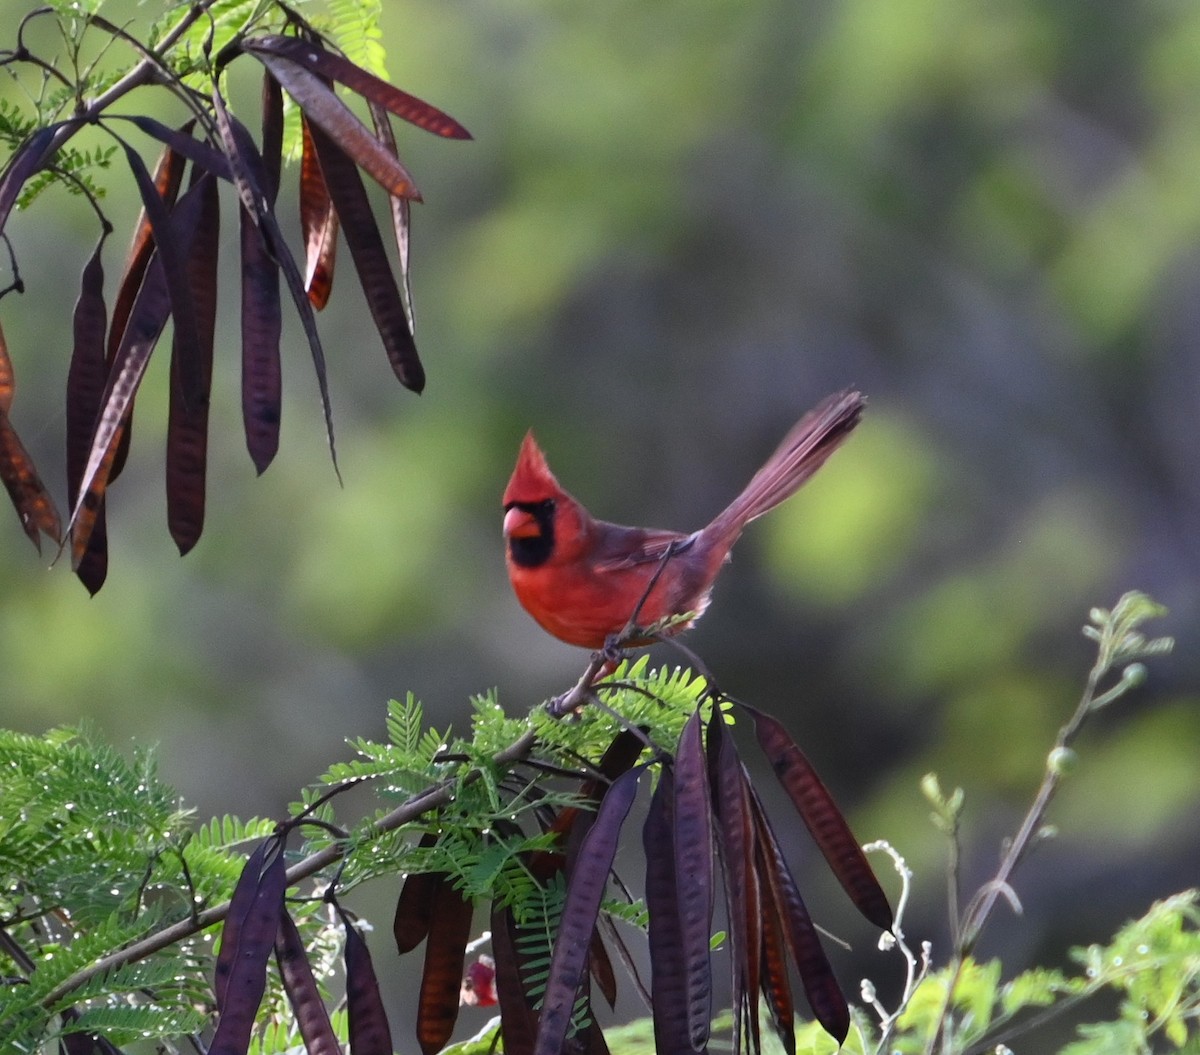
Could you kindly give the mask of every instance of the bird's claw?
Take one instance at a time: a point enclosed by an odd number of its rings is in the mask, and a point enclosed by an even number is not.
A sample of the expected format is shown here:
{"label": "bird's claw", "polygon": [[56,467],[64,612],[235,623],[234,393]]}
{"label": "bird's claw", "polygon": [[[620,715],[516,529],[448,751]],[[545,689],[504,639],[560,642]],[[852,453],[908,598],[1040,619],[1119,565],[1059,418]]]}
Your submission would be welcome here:
{"label": "bird's claw", "polygon": [[625,657],[625,651],[622,643],[628,640],[636,628],[628,627],[620,633],[608,635],[602,648],[597,654],[597,658],[603,659],[606,665],[613,668]]}

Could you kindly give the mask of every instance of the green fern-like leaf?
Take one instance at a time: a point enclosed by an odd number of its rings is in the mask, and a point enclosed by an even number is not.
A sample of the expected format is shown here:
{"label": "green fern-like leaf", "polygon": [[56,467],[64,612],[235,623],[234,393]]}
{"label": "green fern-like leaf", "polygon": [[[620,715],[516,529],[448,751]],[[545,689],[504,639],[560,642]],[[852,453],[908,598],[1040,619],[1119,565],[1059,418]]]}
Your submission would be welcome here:
{"label": "green fern-like leaf", "polygon": [[[222,48],[236,37],[247,32],[261,22],[271,8],[257,0],[217,0],[207,8],[206,17],[198,20],[184,33],[171,53],[171,61],[187,82],[198,81],[191,86],[201,87],[203,79],[208,76],[205,54],[216,55]],[[156,26],[154,36],[166,31],[178,19],[172,18]]]}
{"label": "green fern-like leaf", "polygon": [[674,744],[686,720],[695,710],[707,685],[704,679],[685,668],[648,668],[648,657],[643,655],[631,664],[623,662],[610,677],[595,687],[609,708],[621,716],[620,722],[599,708],[584,706],[578,722],[564,723],[549,715],[545,709],[537,709],[529,715],[540,739],[551,748],[598,758],[621,728],[631,726],[647,726],[665,747]]}
{"label": "green fern-like leaf", "polygon": [[1061,971],[1042,968],[1035,968],[1024,972],[1003,986],[1000,995],[1001,1011],[1004,1017],[1009,1017],[1027,1008],[1048,1006],[1070,989],[1070,984]]}
{"label": "green fern-like leaf", "polygon": [[211,819],[209,823],[198,828],[194,832],[191,845],[208,849],[227,850],[239,845],[256,841],[271,835],[275,828],[275,821],[263,818],[253,818],[244,821],[231,814]]}
{"label": "green fern-like leaf", "polygon": [[389,701],[386,726],[389,738],[392,744],[401,751],[416,758],[423,730],[423,707],[410,691],[402,703],[394,699]]}
{"label": "green fern-like leaf", "polygon": [[639,898],[632,902],[613,899],[605,899],[602,910],[612,918],[626,923],[644,932],[648,926],[648,910],[643,899]]}
{"label": "green fern-like leaf", "polygon": [[0,142],[7,146],[10,153],[14,150],[38,128],[38,122],[19,107],[7,99],[0,99]]}
{"label": "green fern-like leaf", "polygon": [[449,774],[449,770],[440,771],[434,762],[450,748],[450,731],[440,732],[434,728],[422,729],[423,708],[410,692],[403,703],[391,700],[387,717],[388,742],[382,743],[364,738],[356,738],[348,741],[359,757],[350,761],[335,763],[321,777],[321,784],[334,785],[353,780],[371,779],[383,783],[382,792],[394,796],[404,797],[423,789],[440,778]]}
{"label": "green fern-like leaf", "polygon": [[1122,994],[1121,1020],[1141,1030],[1140,1045],[1149,1051],[1151,1036],[1162,1032],[1173,1046],[1180,1049],[1189,1039],[1198,1040],[1195,1024],[1200,1017],[1200,890],[1192,889],[1155,903],[1144,916],[1125,925],[1108,946],[1095,945],[1073,951],[1072,956],[1084,966],[1090,988],[1111,987]]}
{"label": "green fern-like leaf", "polygon": [[520,738],[528,727],[526,715],[508,717],[500,704],[497,693],[493,690],[487,693],[475,696],[471,701],[473,709],[472,722],[472,740],[475,748],[481,755],[490,756],[499,752]]}
{"label": "green fern-like leaf", "polygon": [[387,79],[385,50],[383,46],[380,19],[382,8],[381,0],[328,0],[329,32],[334,42],[349,60],[383,79]]}
{"label": "green fern-like leaf", "polygon": [[535,892],[520,903],[512,906],[515,923],[514,944],[520,952],[520,958],[525,967],[522,977],[527,994],[539,1004],[545,990],[555,935],[558,931],[566,895],[565,877],[557,875],[550,882],[538,886]]}
{"label": "green fern-like leaf", "polygon": [[[175,792],[158,779],[153,756],[141,750],[128,759],[79,730],[53,730],[39,738],[0,730],[0,909],[8,940],[21,957],[0,955],[0,975],[21,977],[22,984],[0,986],[0,1051],[35,1051],[60,1028],[98,1032],[122,1042],[141,1038],[162,1040],[199,1029],[211,1000],[211,945],[198,934],[136,961],[84,979],[97,962],[190,915],[200,906],[227,899],[245,860],[236,844],[264,835],[275,827],[271,822],[219,818],[192,833],[190,813],[180,808]],[[69,981],[65,994],[50,998]]]}
{"label": "green fern-like leaf", "polygon": [[91,1007],[86,1009],[63,1031],[101,1034],[113,1043],[119,1045],[131,1044],[149,1036],[184,1036],[197,1033],[207,1025],[208,1016],[196,1009],[184,1006],[167,1007],[157,1004]]}

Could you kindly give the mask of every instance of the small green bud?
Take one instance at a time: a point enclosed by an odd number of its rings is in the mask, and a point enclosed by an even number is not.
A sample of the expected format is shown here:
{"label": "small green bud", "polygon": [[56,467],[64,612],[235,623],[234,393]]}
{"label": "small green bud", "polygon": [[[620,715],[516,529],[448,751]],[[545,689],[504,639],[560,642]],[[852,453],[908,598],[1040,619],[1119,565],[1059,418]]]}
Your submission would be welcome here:
{"label": "small green bud", "polygon": [[1078,767],[1078,756],[1074,750],[1064,747],[1056,747],[1050,753],[1047,759],[1047,769],[1056,776],[1063,777],[1070,775]]}
{"label": "small green bud", "polygon": [[1146,680],[1147,674],[1147,669],[1143,663],[1135,662],[1125,667],[1122,673],[1122,681],[1126,687],[1131,688],[1141,685]]}
{"label": "small green bud", "polygon": [[922,777],[919,784],[921,792],[931,804],[940,809],[944,802],[937,773],[930,772]]}

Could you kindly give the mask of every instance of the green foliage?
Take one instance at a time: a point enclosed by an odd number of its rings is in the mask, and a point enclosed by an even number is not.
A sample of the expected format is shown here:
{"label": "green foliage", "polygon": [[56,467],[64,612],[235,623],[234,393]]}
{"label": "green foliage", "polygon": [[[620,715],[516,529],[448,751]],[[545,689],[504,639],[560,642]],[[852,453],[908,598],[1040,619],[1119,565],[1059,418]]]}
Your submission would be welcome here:
{"label": "green foliage", "polygon": [[[181,34],[173,31],[194,6],[189,3],[166,4],[164,13],[146,26],[123,24],[119,31],[104,20],[103,0],[56,0],[43,11],[54,19],[61,48],[50,58],[39,57],[40,71],[24,72],[10,60],[8,70],[25,89],[22,104],[0,99],[0,142],[10,154],[35,130],[69,116],[84,99],[97,97],[118,82],[129,69],[128,55],[119,55],[123,48],[138,57],[145,53],[130,43],[144,37],[147,50],[161,61],[165,75],[206,96],[211,89],[214,56],[252,31],[277,33],[285,28],[291,11],[325,33],[351,60],[382,77],[387,73],[380,23],[380,0],[296,0],[285,7],[273,0],[214,0]],[[28,183],[18,201],[24,209],[48,186],[55,185],[99,199],[106,193],[98,175],[108,168],[116,147],[83,150],[68,146],[61,148],[54,164]],[[288,156],[298,155],[299,128],[298,113],[288,101]]]}
{"label": "green foliage", "polygon": [[951,1006],[957,1015],[953,1025],[945,1030],[947,1051],[960,1051],[988,1036],[990,1032],[1003,1026],[1028,1006],[1041,1007],[1052,1002],[1066,987],[1065,980],[1055,972],[1039,971],[1021,976],[1010,985],[1002,985],[1002,964],[994,960],[986,963],[967,962],[955,977],[951,969],[936,972],[925,979],[917,988],[899,1020],[895,1046],[899,1052],[919,1052],[924,1050],[929,1038],[934,1036],[942,1019],[949,985],[954,983]]}
{"label": "green foliage", "polygon": [[[71,904],[74,922],[85,927],[109,918],[113,912],[138,913],[147,894],[163,881],[169,885],[179,880],[181,852],[190,815],[179,807],[172,792],[159,782],[150,753],[139,750],[130,763],[109,747],[95,743],[86,733],[56,729],[40,738],[0,730],[0,875],[12,878],[0,890],[0,912],[5,916],[19,914],[28,889],[35,890],[44,905]],[[91,859],[86,874],[63,868],[63,860]]]}
{"label": "green foliage", "polygon": [[97,201],[106,195],[105,187],[96,180],[95,172],[109,169],[117,147],[99,147],[93,150],[80,150],[68,146],[61,150],[54,166],[40,173],[27,183],[18,198],[18,207],[27,208],[43,190],[52,185],[61,185],[72,195],[86,195]]}
{"label": "green foliage", "polygon": [[[39,738],[0,730],[0,920],[6,941],[0,947],[0,974],[22,981],[0,988],[0,1051],[30,1050],[55,1031],[100,1031],[118,1045],[149,1037],[165,1038],[198,1032],[210,1022],[212,947],[203,934],[192,934],[136,960],[95,971],[105,958],[228,898],[244,862],[243,846],[274,831],[274,822],[221,817],[197,828],[173,791],[159,779],[151,753],[139,749],[129,761],[85,731],[56,729]],[[326,948],[339,932],[311,913],[301,921],[308,942]],[[275,991],[270,998],[282,1015],[283,996]],[[56,1027],[57,1015],[72,1013]]]}
{"label": "green foliage", "polygon": [[549,972],[554,937],[558,930],[566,893],[565,878],[558,874],[540,889],[536,896],[521,905],[516,920],[518,930],[513,940],[524,963],[524,981],[531,996],[539,1000],[544,991]]}
{"label": "green foliage", "polygon": [[703,678],[687,668],[669,667],[650,669],[648,657],[644,655],[631,662],[622,662],[612,675],[612,683],[625,688],[605,696],[605,703],[622,718],[593,707],[585,708],[578,725],[562,723],[540,709],[530,716],[539,738],[552,747],[560,749],[566,762],[574,753],[598,757],[624,723],[633,726],[646,726],[656,731],[651,740],[667,747],[673,747],[685,722],[700,701],[707,683]]}
{"label": "green foliage", "polygon": [[[252,1036],[247,1055],[293,1055],[304,1050],[303,1041],[295,1022],[290,1015],[281,1015],[266,1023],[264,1027]],[[337,1009],[331,1013],[330,1018],[334,1032],[344,1050],[347,1043],[348,1033],[348,1017],[345,1009]]]}
{"label": "green foliage", "polygon": [[[0,731],[0,919],[7,921],[6,934],[23,953],[10,950],[2,973],[26,979],[22,985],[5,987],[0,998],[0,1050],[17,1050],[21,1039],[46,1027],[48,1017],[74,1005],[86,1020],[111,1023],[115,1036],[138,1036],[156,1019],[166,1032],[194,1030],[203,1019],[193,1007],[207,988],[188,942],[170,946],[157,956],[95,977],[70,995],[53,998],[60,983],[109,954],[190,913],[207,898],[224,892],[226,876],[184,863],[189,814],[179,808],[173,792],[158,780],[152,758],[140,750],[131,763],[83,733],[57,730],[39,738]],[[151,993],[131,1007],[130,996]]]}
{"label": "green foliage", "polygon": [[1131,664],[1122,671],[1121,680],[1116,687],[1091,701],[1091,709],[1097,709],[1113,701],[1145,680],[1146,668],[1136,661],[1166,654],[1174,648],[1172,639],[1165,637],[1148,639],[1140,628],[1147,620],[1164,616],[1167,610],[1144,594],[1134,591],[1124,595],[1111,612],[1102,608],[1093,608],[1089,616],[1090,624],[1084,627],[1083,633],[1098,644],[1098,657],[1092,673],[1092,686],[1120,664]]}
{"label": "green foliage", "polygon": [[38,123],[35,118],[23,112],[21,108],[6,99],[0,99],[0,140],[10,151],[14,149],[38,128]]}
{"label": "green foliage", "polygon": [[[1072,957],[1083,966],[1089,993],[1105,987],[1115,990],[1121,997],[1119,1018],[1110,1024],[1114,1035],[1135,1040],[1125,1051],[1146,1053],[1152,1049],[1152,1038],[1161,1034],[1178,1050],[1200,1038],[1200,890],[1192,889],[1156,903],[1145,916],[1124,926],[1109,945],[1073,950]],[[1069,1055],[1098,1055],[1105,1050],[1104,1023],[1082,1028],[1089,1038],[1069,1047]]]}
{"label": "green foliage", "polygon": [[[207,66],[207,55],[214,55],[229,42],[253,30],[277,31],[283,27],[285,16],[281,6],[271,0],[217,0],[208,7],[207,16],[189,28],[180,38],[171,58],[177,73],[187,73]],[[361,65],[380,76],[386,76],[385,58],[379,21],[381,10],[380,0],[296,0],[287,5],[290,10],[330,37],[352,62]],[[152,46],[166,35],[191,4],[177,4],[151,27],[149,37]]]}
{"label": "green foliage", "polygon": [[395,700],[389,701],[386,727],[390,739],[384,744],[363,738],[352,739],[350,744],[361,758],[347,762],[336,763],[320,778],[323,784],[334,786],[353,780],[370,779],[381,781],[383,793],[403,797],[414,793],[445,772],[437,760],[449,751],[449,729],[445,733],[423,727],[423,707],[410,692],[403,703]]}
{"label": "green foliage", "polygon": [[[585,776],[579,761],[598,759],[622,727],[644,726],[649,741],[670,748],[699,699],[706,682],[690,671],[677,668],[649,669],[646,656],[623,664],[612,675],[617,688],[605,693],[605,707],[587,707],[576,722],[564,723],[540,708],[523,717],[507,716],[494,693],[475,696],[470,739],[453,736],[453,731],[424,728],[422,706],[410,693],[404,701],[389,702],[386,743],[358,737],[349,742],[359,757],[330,766],[319,782],[328,790],[350,781],[371,780],[382,799],[401,802],[437,783],[454,785],[453,803],[438,812],[436,826],[443,834],[435,847],[416,847],[408,837],[378,834],[374,827],[389,809],[383,806],[358,824],[348,838],[370,848],[368,853],[350,853],[340,880],[347,889],[378,876],[415,871],[447,872],[469,897],[495,898],[519,907],[537,886],[521,861],[527,854],[550,847],[554,838],[540,833],[511,836],[504,833],[537,810],[578,805],[578,793],[534,772],[526,779],[495,763],[495,756],[523,736],[531,726],[538,736],[538,764]],[[321,831],[307,845],[313,851],[329,844],[334,837]],[[315,788],[294,810],[304,809],[321,790]]]}
{"label": "green foliage", "polygon": [[[265,16],[272,12],[273,5],[262,0],[217,0],[208,8],[208,17],[197,21],[180,37],[171,57],[176,73],[186,79],[194,75],[193,86],[203,88],[203,77],[209,74],[209,59],[234,39],[264,24]],[[176,14],[168,20],[161,21],[153,28],[152,39],[160,38],[180,17]]]}
{"label": "green foliage", "polygon": [[[228,898],[244,862],[245,848],[276,830],[271,821],[220,817],[196,827],[145,751],[126,759],[83,732],[57,729],[40,738],[0,731],[0,973],[22,981],[0,989],[0,1048],[32,1051],[65,1031],[101,1033],[118,1044],[199,1034],[210,1025],[213,948],[197,926],[171,941],[155,942],[155,935]],[[650,669],[644,657],[618,669],[597,700],[572,721],[551,720],[541,708],[520,719],[507,716],[493,693],[475,698],[470,738],[425,727],[423,707],[412,695],[388,705],[386,741],[351,740],[356,758],[332,766],[290,811],[306,836],[300,857],[333,849],[339,895],[370,879],[412,871],[446,873],[467,898],[510,906],[527,990],[535,1001],[544,991],[565,897],[563,875],[538,883],[528,865],[533,854],[561,849],[539,810],[580,806],[579,782],[620,729],[639,726],[650,744],[673,745],[687,716],[706,703],[703,680],[685,669]],[[1076,972],[1035,967],[1006,980],[1000,961],[975,961],[969,947],[987,915],[989,890],[1015,899],[1008,880],[1059,779],[1072,768],[1061,755],[1083,716],[1114,701],[1139,680],[1127,664],[1170,647],[1167,639],[1146,640],[1139,627],[1162,611],[1141,595],[1130,594],[1111,612],[1095,612],[1088,633],[1098,642],[1098,660],[1077,713],[1060,734],[1028,823],[1010,845],[999,876],[983,887],[964,914],[962,954],[935,970],[928,946],[918,958],[906,946],[902,923],[912,874],[897,853],[890,851],[904,887],[891,937],[909,964],[905,996],[894,1013],[881,1008],[868,981],[845,1050],[853,1055],[938,1051],[948,1055],[995,1050],[1057,1016],[1116,1004],[1112,1016],[1082,1024],[1062,1055],[1151,1052],[1163,1043],[1178,1051],[1195,1042],[1200,1010],[1200,890],[1163,900],[1119,931],[1110,943],[1072,951]],[[343,934],[320,899],[312,896],[292,908],[319,985],[326,990],[337,972]],[[259,1055],[295,1050],[301,1042],[279,980],[271,978],[251,1050]],[[922,782],[937,827],[953,843],[962,821],[963,791],[945,794],[932,774]],[[343,829],[333,809],[339,793],[365,781],[386,804]],[[603,904],[609,919],[644,928],[645,904],[610,895]],[[822,1030],[810,1022],[798,1027],[796,1051],[827,1055],[835,1049]],[[394,811],[435,792],[437,811],[398,827]],[[648,1029],[634,1023],[622,1050],[647,1050]],[[575,1031],[587,1027],[587,1001],[580,997],[572,1022]],[[533,727],[541,737],[531,755],[515,750]],[[434,846],[416,845],[423,829],[439,833]],[[490,1038],[481,1035],[460,1048],[471,1052]],[[335,874],[313,871],[317,890]],[[137,956],[113,954],[147,942]],[[335,1028],[345,1037],[345,1017],[335,1015]]]}
{"label": "green foliage", "polygon": [[[1109,944],[1072,949],[1071,958],[1083,968],[1079,975],[1035,966],[1005,982],[1000,961],[967,961],[956,977],[950,968],[929,974],[916,988],[899,1019],[887,1050],[905,1054],[927,1052],[942,1020],[948,985],[955,979],[951,1005],[957,1015],[943,1031],[943,1052],[990,1051],[1028,1033],[1058,1015],[1105,994],[1117,997],[1117,1013],[1110,1019],[1085,1023],[1077,1027],[1079,1038],[1062,1049],[1062,1055],[1106,1055],[1111,1052],[1146,1053],[1156,1050],[1155,1039],[1161,1036],[1176,1050],[1198,1039],[1196,1022],[1200,1011],[1200,890],[1190,890],[1154,904],[1144,916],[1123,926]],[[860,1019],[857,1030],[859,1050],[874,1051],[878,1033]],[[810,1027],[803,1028],[797,1037],[806,1038]]]}
{"label": "green foliage", "polygon": [[[83,732],[57,729],[40,738],[0,731],[0,917],[6,924],[0,972],[23,980],[0,991],[0,1049],[31,1049],[60,1029],[101,1031],[117,1043],[201,1032],[211,1013],[212,945],[199,930],[104,971],[94,968],[106,958],[229,898],[250,845],[275,831],[272,821],[221,816],[198,826],[157,774],[151,754],[139,750],[129,761]],[[578,783],[629,718],[645,729],[648,741],[672,746],[687,715],[697,706],[704,682],[686,670],[649,670],[644,658],[618,669],[604,706],[589,706],[576,722],[551,721],[542,713],[511,719],[491,694],[476,698],[470,738],[425,726],[422,706],[412,695],[388,705],[386,742],[353,739],[354,759],[333,765],[290,809],[306,837],[302,857],[338,845],[337,889],[343,894],[366,880],[414,871],[446,872],[467,897],[510,906],[533,993],[543,989],[566,890],[560,873],[548,882],[536,882],[527,864],[533,853],[561,849],[554,833],[543,833],[545,811],[581,805]],[[342,938],[318,899],[293,908],[320,984],[335,974]],[[294,1024],[278,980],[270,983],[255,1044],[262,1055],[296,1046]],[[450,790],[449,800],[426,819],[392,832],[382,822],[395,805],[434,788]],[[337,822],[332,800],[346,788],[366,781],[384,804],[344,830]],[[612,897],[604,905],[611,918],[644,928],[645,905]],[[544,734],[533,757],[503,764],[496,759],[526,737],[531,723]],[[414,845],[424,823],[440,834],[435,846]],[[573,1029],[586,1026],[586,1001],[580,1001]]]}

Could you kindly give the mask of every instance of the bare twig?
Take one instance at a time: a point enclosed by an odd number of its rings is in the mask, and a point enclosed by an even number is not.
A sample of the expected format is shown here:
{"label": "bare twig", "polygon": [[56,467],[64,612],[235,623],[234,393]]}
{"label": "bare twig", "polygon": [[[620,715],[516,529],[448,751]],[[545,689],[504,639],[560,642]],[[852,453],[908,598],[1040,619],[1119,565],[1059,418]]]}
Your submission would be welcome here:
{"label": "bare twig", "polygon": [[906,942],[903,925],[912,885],[912,871],[897,850],[884,840],[878,840],[862,846],[865,852],[885,852],[891,857],[894,868],[901,881],[901,891],[895,907],[892,929],[881,936],[878,946],[884,950],[896,947],[903,956],[906,966],[905,984],[899,1002],[893,1011],[889,1012],[876,997],[874,984],[868,979],[862,980],[862,999],[874,1009],[880,1020],[881,1034],[876,1050],[886,1052],[898,1020],[918,987],[930,970],[932,949],[929,942],[923,942],[919,959]]}
{"label": "bare twig", "polygon": [[44,61],[30,51],[23,40],[27,26],[34,18],[55,13],[51,6],[43,6],[27,13],[20,21],[16,34],[17,48],[4,52],[5,56],[0,63],[21,62],[28,63],[42,70],[44,75],[55,78],[70,90],[76,86],[64,74],[51,64]]}
{"label": "bare twig", "polygon": [[25,287],[20,275],[15,252],[6,232],[0,231],[0,236],[8,250],[13,279],[9,285],[0,290],[0,298],[11,292],[24,293]]}
{"label": "bare twig", "polygon": [[[1071,746],[1089,715],[1117,699],[1144,680],[1145,668],[1137,660],[1169,651],[1173,643],[1168,637],[1147,641],[1137,628],[1147,619],[1165,615],[1165,610],[1136,590],[1122,596],[1111,613],[1097,608],[1091,612],[1091,624],[1084,627],[1084,634],[1098,643],[1098,654],[1075,712],[1061,729],[1047,758],[1042,782],[1016,834],[1008,841],[996,875],[980,888],[966,908],[957,930],[957,943],[945,995],[936,1028],[929,1037],[925,1055],[933,1055],[946,1030],[958,982],[999,900],[1003,897],[1017,913],[1021,907],[1011,880],[1015,871],[1045,834],[1045,817],[1052,800],[1073,761]],[[1100,683],[1117,667],[1126,664],[1117,681],[1102,693]]]}

